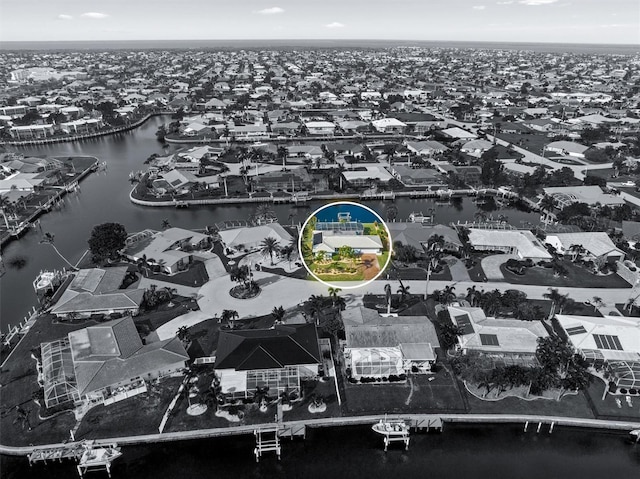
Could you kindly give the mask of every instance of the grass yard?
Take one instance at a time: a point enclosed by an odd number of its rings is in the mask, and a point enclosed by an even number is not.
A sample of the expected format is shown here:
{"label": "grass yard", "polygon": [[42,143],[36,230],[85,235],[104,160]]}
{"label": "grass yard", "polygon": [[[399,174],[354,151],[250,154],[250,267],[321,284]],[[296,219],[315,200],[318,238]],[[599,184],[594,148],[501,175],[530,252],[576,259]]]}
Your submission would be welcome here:
{"label": "grass yard", "polygon": [[560,401],[547,399],[525,400],[513,397],[507,397],[503,399],[495,401],[487,401],[478,398],[465,391],[469,406],[469,413],[482,414],[507,414],[538,415],[572,417],[589,418],[594,418],[595,416],[584,394],[572,395],[563,397]]}
{"label": "grass yard", "polygon": [[345,395],[343,409],[348,414],[394,413],[409,412],[432,413],[442,412],[459,413],[465,412],[465,403],[454,378],[452,378],[447,370],[443,369],[435,374],[435,380],[428,381],[428,375],[411,375],[405,383],[382,383],[352,384],[345,381]]}
{"label": "grass yard", "polygon": [[209,279],[204,263],[201,261],[194,261],[190,266],[188,270],[172,275],[166,275],[168,274],[150,272],[148,278],[170,283],[192,287],[200,287],[210,280]]}
{"label": "grass yard", "polygon": [[566,277],[561,276],[555,277],[552,268],[546,268],[539,266],[535,266],[528,268],[524,268],[524,275],[517,275],[508,270],[504,264],[499,267],[507,283],[516,284],[539,285],[553,287],[572,287],[595,288],[631,288],[630,284],[617,274],[601,275],[595,275],[569,261],[562,261],[562,265],[569,271]]}
{"label": "grass yard", "polygon": [[182,381],[182,377],[162,379],[159,384],[152,384],[147,392],[118,402],[107,406],[100,405],[90,410],[83,419],[81,424],[75,436],[77,440],[104,438],[133,435],[140,435],[157,433],[163,416],[167,408],[177,391]]}
{"label": "grass yard", "polygon": [[[597,418],[611,420],[621,420],[640,421],[640,409],[638,406],[640,403],[640,396],[632,397],[632,403],[635,407],[629,407],[624,396],[620,395],[615,396],[607,394],[603,400],[603,395],[606,385],[602,380],[596,378],[586,392],[592,405]],[[620,401],[620,406],[619,408],[615,400],[617,397]]]}

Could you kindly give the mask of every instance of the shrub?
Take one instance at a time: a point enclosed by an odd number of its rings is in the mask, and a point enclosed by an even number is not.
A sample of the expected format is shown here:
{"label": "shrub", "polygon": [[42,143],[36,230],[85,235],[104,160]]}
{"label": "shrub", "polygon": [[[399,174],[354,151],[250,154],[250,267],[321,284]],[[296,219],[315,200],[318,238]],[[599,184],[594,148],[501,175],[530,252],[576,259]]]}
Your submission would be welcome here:
{"label": "shrub", "polygon": [[406,374],[403,373],[398,376],[400,381],[405,381],[407,378]]}
{"label": "shrub", "polygon": [[629,388],[629,393],[633,395],[639,394],[638,393],[638,392],[635,388],[631,388],[630,390]]}
{"label": "shrub", "polygon": [[620,388],[619,391],[621,394],[627,394],[628,392],[629,391],[625,388]]}

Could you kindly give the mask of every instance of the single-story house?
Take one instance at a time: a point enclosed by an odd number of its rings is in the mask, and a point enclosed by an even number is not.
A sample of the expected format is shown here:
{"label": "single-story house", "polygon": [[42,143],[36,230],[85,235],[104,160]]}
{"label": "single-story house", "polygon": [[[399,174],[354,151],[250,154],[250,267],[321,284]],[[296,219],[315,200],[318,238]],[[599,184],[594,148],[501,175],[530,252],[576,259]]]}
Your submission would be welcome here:
{"label": "single-story house", "polygon": [[127,267],[113,267],[109,268],[102,268],[82,269],[76,272],[71,281],[49,312],[61,318],[66,318],[70,316],[76,316],[80,318],[87,318],[93,315],[107,315],[116,313],[128,315],[137,315],[143,299],[144,289],[120,289],[127,273]]}
{"label": "single-story house", "polygon": [[392,242],[400,241],[401,244],[414,246],[420,254],[426,251],[429,239],[434,235],[438,235],[444,237],[444,244],[442,248],[445,251],[454,252],[460,250],[463,245],[455,229],[444,225],[424,225],[419,223],[405,222],[388,222],[386,225],[391,233]]}
{"label": "single-story house", "polygon": [[477,158],[478,158],[486,151],[493,147],[493,143],[489,141],[481,139],[476,139],[464,143],[461,147],[461,151]]}
{"label": "single-story house", "polygon": [[430,140],[423,141],[407,141],[406,146],[408,150],[421,156],[432,156],[437,153],[442,153],[448,150],[448,147],[436,141]]}
{"label": "single-story house", "polygon": [[440,346],[434,326],[426,316],[383,317],[375,310],[360,306],[346,309],[342,314],[345,330],[346,341],[344,346],[345,362],[350,369],[354,378],[367,377],[385,377],[413,372],[430,372],[437,359],[435,351]]}
{"label": "single-story house", "polygon": [[373,120],[371,123],[373,127],[378,131],[382,133],[403,133],[407,127],[407,125],[399,120],[395,118],[383,118],[378,120]]}
{"label": "single-story house", "polygon": [[345,234],[340,232],[326,231],[313,231],[313,245],[312,249],[314,253],[322,252],[330,254],[337,253],[340,247],[347,246],[352,248],[356,253],[381,255],[383,251],[383,243],[378,235],[350,234]]}
{"label": "single-story house", "polygon": [[580,354],[597,369],[602,368],[607,380],[619,388],[640,388],[640,318],[614,316],[594,317],[570,315],[556,315],[554,319],[554,327],[562,333],[575,349]]}
{"label": "single-story house", "polygon": [[309,135],[333,136],[336,128],[336,126],[334,123],[326,121],[311,121],[304,124]]}
{"label": "single-story house", "polygon": [[372,183],[387,183],[394,178],[392,174],[380,164],[359,164],[356,168],[342,171],[343,179],[353,186],[368,186]]}
{"label": "single-story house", "polygon": [[441,173],[434,169],[422,168],[412,168],[401,165],[394,165],[392,168],[391,173],[406,186],[420,186],[444,183],[444,179]]}
{"label": "single-story house", "polygon": [[574,142],[562,140],[549,143],[544,147],[545,151],[555,152],[560,154],[578,158],[585,158],[585,153],[590,147]]}
{"label": "single-story house", "polygon": [[551,196],[558,201],[558,205],[561,209],[573,203],[585,203],[591,206],[600,203],[601,205],[616,206],[625,204],[625,201],[620,196],[604,193],[601,187],[596,185],[582,186],[552,187],[543,188],[544,194]]}
{"label": "single-story house", "polygon": [[126,239],[126,246],[122,253],[130,260],[137,262],[145,259],[150,265],[158,267],[167,274],[174,274],[186,270],[193,261],[193,255],[190,251],[209,248],[211,241],[210,236],[180,228],[169,228],[160,232],[148,229],[131,235]]}
{"label": "single-story house", "polygon": [[314,324],[297,324],[293,325],[276,325],[273,329],[239,330],[221,330],[215,355],[214,369],[221,386],[221,393],[230,399],[253,397],[258,388],[268,388],[269,396],[276,396],[285,391],[301,394],[301,380],[317,377],[321,360],[316,329]]}
{"label": "single-story house", "polygon": [[70,401],[107,405],[147,391],[146,382],[161,377],[176,373],[183,369],[188,356],[180,339],[173,338],[144,345],[132,318],[126,317],[116,320],[74,331],[61,340],[41,344],[42,362],[42,374],[44,382],[45,404],[49,407]]}
{"label": "single-story house", "polygon": [[522,321],[518,320],[487,317],[481,308],[449,306],[447,309],[453,324],[460,328],[462,333],[457,339],[457,346],[465,355],[470,351],[477,351],[495,361],[510,365],[532,366],[537,364],[536,358],[537,338],[549,336],[541,321]]}
{"label": "single-story house", "polygon": [[[576,233],[560,233],[548,234],[544,242],[554,247],[559,254],[567,255],[578,254],[586,259],[596,260],[600,259],[610,263],[623,260],[625,256],[624,252],[616,247],[606,232],[580,232]],[[579,253],[573,246],[580,246],[584,249],[584,253]]]}
{"label": "single-story house", "polygon": [[250,227],[245,227],[223,230],[218,233],[225,247],[237,249],[239,248],[252,250],[258,248],[261,242],[268,237],[276,239],[281,246],[285,246],[291,242],[292,236],[278,223],[273,223]]}
{"label": "single-story house", "polygon": [[469,234],[469,242],[476,250],[483,251],[501,251],[518,256],[521,259],[531,259],[535,261],[552,259],[551,255],[535,236],[529,230],[494,230],[471,228]]}

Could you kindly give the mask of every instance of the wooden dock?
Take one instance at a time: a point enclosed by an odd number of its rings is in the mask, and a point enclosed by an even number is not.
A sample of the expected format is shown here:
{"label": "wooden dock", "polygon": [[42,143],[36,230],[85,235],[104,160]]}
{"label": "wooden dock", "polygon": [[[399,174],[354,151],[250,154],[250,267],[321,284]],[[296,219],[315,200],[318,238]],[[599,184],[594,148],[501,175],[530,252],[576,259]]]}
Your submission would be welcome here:
{"label": "wooden dock", "polygon": [[259,462],[261,456],[266,452],[275,452],[278,459],[280,461],[281,453],[281,449],[279,431],[279,426],[274,427],[260,428],[253,431],[256,438],[256,446],[254,450],[254,454],[257,462]]}

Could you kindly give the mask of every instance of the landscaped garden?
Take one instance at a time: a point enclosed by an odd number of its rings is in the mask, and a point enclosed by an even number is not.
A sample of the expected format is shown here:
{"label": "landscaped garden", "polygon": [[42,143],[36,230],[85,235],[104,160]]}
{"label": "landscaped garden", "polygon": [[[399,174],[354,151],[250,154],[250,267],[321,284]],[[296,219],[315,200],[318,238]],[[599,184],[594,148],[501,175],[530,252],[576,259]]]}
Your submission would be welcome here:
{"label": "landscaped garden", "polygon": [[554,287],[612,288],[631,288],[630,284],[613,271],[606,274],[594,273],[584,266],[565,259],[538,264],[524,265],[521,270],[515,271],[506,263],[499,267],[506,281],[512,284],[538,285]]}

